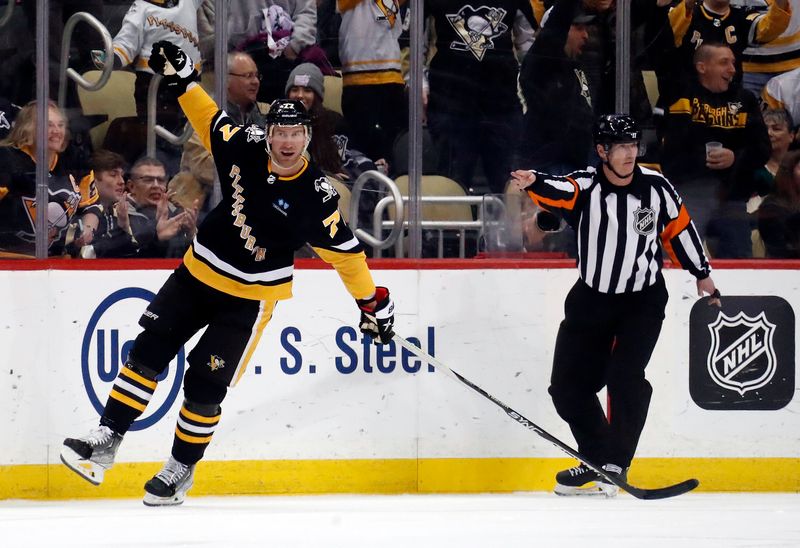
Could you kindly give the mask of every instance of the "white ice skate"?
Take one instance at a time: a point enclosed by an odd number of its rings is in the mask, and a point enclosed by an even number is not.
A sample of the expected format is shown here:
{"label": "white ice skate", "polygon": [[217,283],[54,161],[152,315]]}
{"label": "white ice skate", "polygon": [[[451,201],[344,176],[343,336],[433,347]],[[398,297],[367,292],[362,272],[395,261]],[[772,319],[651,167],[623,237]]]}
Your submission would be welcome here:
{"label": "white ice skate", "polygon": [[115,456],[123,437],[107,426],[100,426],[83,437],[77,439],[69,438],[65,439],[60,455],[62,462],[69,468],[94,485],[100,485],[104,478],[104,473],[113,466]]}

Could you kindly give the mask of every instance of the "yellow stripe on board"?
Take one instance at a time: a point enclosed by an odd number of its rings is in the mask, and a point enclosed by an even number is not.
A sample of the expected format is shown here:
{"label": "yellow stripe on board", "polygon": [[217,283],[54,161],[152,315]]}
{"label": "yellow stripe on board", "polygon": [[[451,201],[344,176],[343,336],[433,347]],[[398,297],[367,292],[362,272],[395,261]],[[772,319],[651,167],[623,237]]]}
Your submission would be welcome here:
{"label": "yellow stripe on board", "polygon": [[[498,493],[525,491],[551,491],[555,473],[576,463],[569,459],[539,459],[510,458],[506,459],[418,459],[364,460],[243,461],[220,461],[200,462],[191,495],[263,495],[357,493],[367,494]],[[660,487],[694,477],[700,480],[699,492],[800,492],[800,458],[727,459],[705,458],[637,458],[629,475],[629,482],[640,487]],[[162,467],[162,462],[152,463],[118,463],[106,474],[103,486],[93,486],[62,465],[0,465],[0,499],[141,498],[143,484]]]}

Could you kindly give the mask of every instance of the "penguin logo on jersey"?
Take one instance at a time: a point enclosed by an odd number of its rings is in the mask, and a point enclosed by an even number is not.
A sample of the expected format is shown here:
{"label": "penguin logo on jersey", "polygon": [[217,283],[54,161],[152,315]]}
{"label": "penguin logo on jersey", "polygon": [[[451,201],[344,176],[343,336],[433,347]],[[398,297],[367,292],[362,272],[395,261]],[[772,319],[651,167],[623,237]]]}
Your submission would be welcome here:
{"label": "penguin logo on jersey", "polygon": [[225,360],[216,355],[211,355],[210,360],[207,364],[212,371],[216,371],[225,367]]}
{"label": "penguin logo on jersey", "polygon": [[258,143],[264,141],[266,138],[266,133],[263,128],[262,128],[254,124],[245,129],[245,131],[247,134],[247,142],[253,142]]}
{"label": "penguin logo on jersey", "polygon": [[322,199],[323,203],[328,201],[333,197],[338,195],[336,190],[326,178],[323,177],[315,180],[314,184],[316,191],[324,193],[324,195]]}
{"label": "penguin logo on jersey", "polygon": [[730,115],[735,116],[739,113],[743,106],[744,105],[740,102],[729,102],[728,104],[728,108]]}
{"label": "penguin logo on jersey", "polygon": [[377,21],[381,21],[386,20],[389,24],[390,28],[394,27],[399,11],[399,4],[394,0],[374,0],[374,3],[380,13],[376,18]]}
{"label": "penguin logo on jersey", "polygon": [[451,49],[461,51],[471,51],[478,61],[482,60],[487,50],[495,48],[493,39],[497,38],[508,30],[508,26],[501,21],[508,12],[501,8],[493,8],[482,6],[476,9],[469,5],[465,5],[455,14],[447,14],[447,18],[456,33],[462,41],[453,41],[450,45]]}
{"label": "penguin logo on jersey", "polygon": [[634,212],[634,229],[636,233],[646,236],[653,233],[655,229],[655,211],[651,208],[637,208]]}

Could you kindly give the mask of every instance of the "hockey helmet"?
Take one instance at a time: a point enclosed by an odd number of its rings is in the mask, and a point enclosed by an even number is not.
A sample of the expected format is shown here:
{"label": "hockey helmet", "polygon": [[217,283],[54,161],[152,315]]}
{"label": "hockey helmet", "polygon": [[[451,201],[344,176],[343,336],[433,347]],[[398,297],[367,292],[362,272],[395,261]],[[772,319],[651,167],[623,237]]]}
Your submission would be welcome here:
{"label": "hockey helmet", "polygon": [[642,135],[637,123],[631,116],[619,114],[607,114],[599,117],[594,126],[593,133],[594,141],[595,145],[601,145],[608,146],[617,143],[626,143],[639,142]]}
{"label": "hockey helmet", "polygon": [[311,123],[311,119],[303,104],[299,100],[281,99],[276,99],[270,106],[266,119],[267,128],[274,125],[283,126],[293,126],[302,125],[310,128]]}

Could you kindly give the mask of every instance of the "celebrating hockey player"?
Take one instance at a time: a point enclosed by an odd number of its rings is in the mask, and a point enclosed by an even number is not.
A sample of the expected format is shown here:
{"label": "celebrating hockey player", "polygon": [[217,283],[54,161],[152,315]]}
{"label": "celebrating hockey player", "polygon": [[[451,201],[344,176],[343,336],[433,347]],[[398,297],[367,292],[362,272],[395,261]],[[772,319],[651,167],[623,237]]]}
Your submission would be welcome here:
{"label": "celebrating hockey player", "polygon": [[207,215],[183,261],[162,287],[139,321],[143,331],[139,334],[112,389],[97,429],[79,439],[66,438],[60,457],[68,467],[97,486],[113,463],[120,443],[134,420],[142,414],[156,389],[157,379],[184,343],[198,331],[207,328],[189,355],[183,386],[185,398],[177,422],[171,454],[163,469],[145,484],[144,504],[154,506],[181,504],[193,481],[194,469],[211,440],[221,416],[221,404],[227,392],[241,377],[278,300],[291,298],[294,251],[308,242],[322,259],[334,266],[361,311],[360,331],[384,344],[391,339],[394,307],[386,287],[375,287],[361,246],[339,214],[337,192],[320,170],[303,156],[310,139],[310,120],[300,101],[276,100],[269,110],[266,128],[237,126],[196,83],[198,75],[189,56],[174,44],[162,41],[154,44],[149,66],[179,93],[179,103],[206,147],[213,154],[222,188],[223,200]]}
{"label": "celebrating hockey player", "polygon": [[[544,209],[561,214],[577,233],[579,278],[565,300],[565,317],[558,331],[549,391],[558,414],[568,423],[583,457],[624,480],[646,420],[652,389],[644,372],[659,336],[668,297],[662,273],[662,254],[666,252],[674,264],[684,266],[697,280],[698,295],[713,295],[708,304],[719,304],[719,294],[710,275],[711,269],[694,225],[674,188],[661,174],[637,165],[640,132],[633,118],[623,115],[604,115],[593,129],[596,152],[602,161],[601,169],[589,168],[561,177],[522,169],[512,173],[512,184]],[[615,496],[619,488],[582,463],[557,474],[555,492],[562,495],[589,494]],[[596,394],[606,385],[609,397],[610,421],[605,415]]]}

